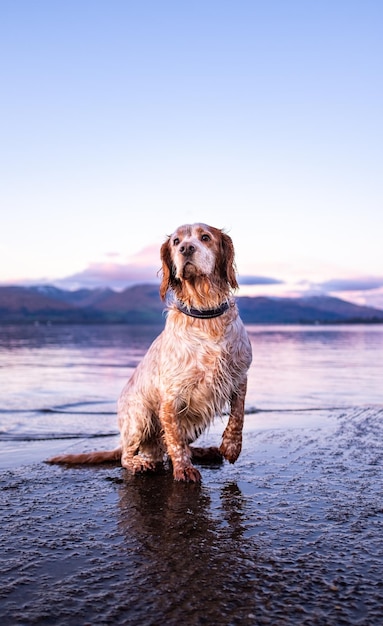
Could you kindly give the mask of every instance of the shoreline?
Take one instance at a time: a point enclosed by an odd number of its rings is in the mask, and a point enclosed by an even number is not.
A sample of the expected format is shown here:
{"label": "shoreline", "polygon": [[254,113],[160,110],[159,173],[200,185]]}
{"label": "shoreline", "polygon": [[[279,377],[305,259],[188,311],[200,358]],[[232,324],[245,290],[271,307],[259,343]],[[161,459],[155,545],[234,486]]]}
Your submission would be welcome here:
{"label": "shoreline", "polygon": [[[51,437],[42,435],[38,438],[31,437],[0,440],[0,471],[5,469],[16,468],[32,464],[41,463],[53,455],[64,453],[80,453],[95,449],[111,449],[118,446],[119,440],[119,434],[117,430],[115,434],[98,434],[93,433],[89,436],[59,436]],[[259,409],[253,407],[245,410],[244,434],[256,430],[263,431],[278,428],[312,428],[316,426],[324,426],[327,416],[333,412],[347,410],[351,407],[339,407],[323,408],[317,407],[296,409],[292,408]],[[216,418],[207,431],[199,440],[200,445],[218,445],[221,436],[227,421],[226,415],[221,418]]]}
{"label": "shoreline", "polygon": [[[304,424],[302,415],[256,415],[246,422],[243,451],[236,465],[202,466],[202,486],[175,483],[169,473],[133,477],[116,465],[69,468],[47,465],[39,461],[52,442],[35,442],[33,455],[26,450],[19,454],[17,465],[0,471],[2,507],[0,615],[3,626],[112,624],[147,625],[190,623],[241,624],[380,624],[383,607],[381,574],[383,563],[383,497],[381,489],[383,474],[383,406],[367,406],[306,415]],[[93,440],[76,440],[75,448],[101,443]],[[205,439],[216,442],[221,423]],[[106,448],[113,442],[103,439],[102,446]]]}

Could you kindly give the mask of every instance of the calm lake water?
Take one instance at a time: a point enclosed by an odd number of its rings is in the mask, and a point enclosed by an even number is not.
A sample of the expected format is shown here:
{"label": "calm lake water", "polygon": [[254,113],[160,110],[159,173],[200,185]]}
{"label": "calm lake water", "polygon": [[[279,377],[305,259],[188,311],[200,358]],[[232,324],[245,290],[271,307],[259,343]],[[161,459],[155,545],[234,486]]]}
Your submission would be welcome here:
{"label": "calm lake water", "polygon": [[[85,437],[117,433],[115,410],[117,398],[125,382],[161,328],[117,325],[104,326],[9,326],[0,328],[0,441],[8,441],[69,437]],[[255,410],[273,411],[278,410],[324,408],[383,404],[383,326],[248,326],[253,348],[253,361],[250,372],[246,406],[249,413]]]}

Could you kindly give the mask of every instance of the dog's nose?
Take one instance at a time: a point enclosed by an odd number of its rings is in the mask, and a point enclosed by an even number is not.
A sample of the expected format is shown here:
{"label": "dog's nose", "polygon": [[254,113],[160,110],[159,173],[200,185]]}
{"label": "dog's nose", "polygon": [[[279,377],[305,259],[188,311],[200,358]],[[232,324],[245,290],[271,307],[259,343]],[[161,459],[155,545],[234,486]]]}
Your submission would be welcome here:
{"label": "dog's nose", "polygon": [[194,253],[195,249],[195,247],[193,244],[189,243],[185,242],[187,243],[182,244],[179,249],[180,253],[185,257],[190,256]]}

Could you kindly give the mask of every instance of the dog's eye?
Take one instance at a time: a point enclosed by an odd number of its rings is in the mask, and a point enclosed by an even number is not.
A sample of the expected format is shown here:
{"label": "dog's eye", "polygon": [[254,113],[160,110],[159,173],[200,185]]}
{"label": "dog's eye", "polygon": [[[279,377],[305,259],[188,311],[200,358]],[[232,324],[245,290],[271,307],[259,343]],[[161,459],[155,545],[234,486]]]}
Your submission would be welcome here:
{"label": "dog's eye", "polygon": [[180,241],[179,238],[178,239],[177,237],[173,239],[173,245],[177,246],[178,245]]}
{"label": "dog's eye", "polygon": [[201,240],[205,242],[210,241],[210,239],[211,239],[209,235],[205,234],[204,233],[201,237]]}

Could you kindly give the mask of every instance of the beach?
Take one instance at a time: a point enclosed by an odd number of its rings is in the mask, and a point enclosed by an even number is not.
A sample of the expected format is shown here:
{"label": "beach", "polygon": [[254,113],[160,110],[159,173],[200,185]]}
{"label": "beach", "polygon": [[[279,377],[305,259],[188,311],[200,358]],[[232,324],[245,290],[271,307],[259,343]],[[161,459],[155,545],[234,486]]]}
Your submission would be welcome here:
{"label": "beach", "polygon": [[[69,469],[42,463],[52,452],[52,441],[34,442],[25,445],[17,463],[11,449],[3,455],[4,467],[0,475],[2,504],[0,614],[2,626],[46,625],[129,624],[135,625],[182,624],[381,624],[383,612],[383,518],[382,461],[383,405],[331,409],[259,412],[246,416],[243,451],[236,465],[201,466],[202,485],[175,483],[168,471],[158,475],[132,476],[118,465]],[[115,437],[76,442],[70,449],[110,448],[116,441]],[[205,444],[218,443],[223,426],[218,422],[204,439]],[[68,448],[68,442],[54,442],[55,450]]]}

